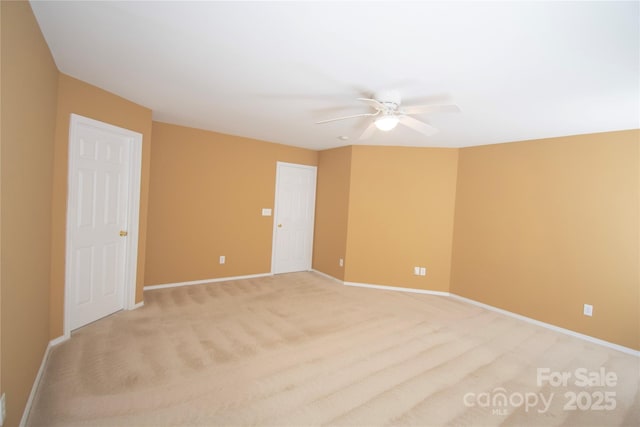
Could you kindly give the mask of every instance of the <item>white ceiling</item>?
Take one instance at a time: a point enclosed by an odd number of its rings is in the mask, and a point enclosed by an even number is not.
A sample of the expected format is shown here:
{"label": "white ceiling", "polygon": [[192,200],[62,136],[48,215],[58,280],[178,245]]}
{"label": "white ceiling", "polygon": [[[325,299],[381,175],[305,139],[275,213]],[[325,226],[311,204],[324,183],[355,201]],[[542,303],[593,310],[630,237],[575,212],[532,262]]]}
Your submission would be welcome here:
{"label": "white ceiling", "polygon": [[[363,118],[316,125],[317,120],[371,111],[355,99],[379,90],[399,90],[406,104],[456,102],[463,112],[418,116],[441,130],[428,138],[401,126],[388,133],[378,132],[364,143],[377,145],[460,147],[558,136],[640,128],[640,2],[166,2],[77,2],[34,1],[30,2],[60,71],[152,109],[154,120],[320,150],[355,143],[367,124]],[[347,142],[337,139],[342,135],[350,137]]]}

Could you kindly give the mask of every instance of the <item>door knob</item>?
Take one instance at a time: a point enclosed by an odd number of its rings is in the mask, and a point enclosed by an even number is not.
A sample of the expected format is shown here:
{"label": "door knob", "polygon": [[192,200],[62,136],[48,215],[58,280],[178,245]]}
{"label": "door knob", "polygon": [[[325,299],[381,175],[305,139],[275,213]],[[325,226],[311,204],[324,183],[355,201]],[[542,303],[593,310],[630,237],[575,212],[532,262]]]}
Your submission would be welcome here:
{"label": "door knob", "polygon": [[282,224],[278,224],[277,226],[278,228],[282,228]]}
{"label": "door knob", "polygon": [[122,229],[119,233],[120,236],[123,237],[127,236],[128,234],[128,232],[123,230]]}

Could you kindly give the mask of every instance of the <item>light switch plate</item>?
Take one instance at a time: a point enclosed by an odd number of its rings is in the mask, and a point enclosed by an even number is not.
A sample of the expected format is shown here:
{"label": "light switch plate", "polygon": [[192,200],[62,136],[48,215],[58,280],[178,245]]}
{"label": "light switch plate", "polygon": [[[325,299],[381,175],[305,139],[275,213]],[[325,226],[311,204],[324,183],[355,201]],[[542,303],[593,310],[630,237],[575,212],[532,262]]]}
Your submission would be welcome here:
{"label": "light switch plate", "polygon": [[271,216],[272,214],[272,209],[268,208],[262,208],[262,216]]}

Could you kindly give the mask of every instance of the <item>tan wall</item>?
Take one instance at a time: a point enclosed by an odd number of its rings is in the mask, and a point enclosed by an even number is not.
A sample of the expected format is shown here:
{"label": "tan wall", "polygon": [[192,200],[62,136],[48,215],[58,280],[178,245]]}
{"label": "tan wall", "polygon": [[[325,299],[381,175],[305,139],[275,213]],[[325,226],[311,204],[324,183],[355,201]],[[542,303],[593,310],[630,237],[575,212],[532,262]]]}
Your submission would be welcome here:
{"label": "tan wall", "polygon": [[[639,265],[640,188],[638,184],[640,131],[634,130],[468,148],[460,150],[451,292],[485,303],[578,332],[640,350],[639,290],[640,286]],[[594,304],[594,316],[589,318],[582,314],[584,303]]]}
{"label": "tan wall", "polygon": [[[458,150],[454,149],[354,146],[352,155],[347,247],[345,274],[346,281],[449,292],[449,286]],[[413,266],[423,266],[427,268],[427,276],[413,276]]]}
{"label": "tan wall", "polygon": [[344,259],[346,255],[347,229],[351,159],[352,147],[348,146],[319,152],[318,163],[314,241],[313,258],[313,268],[330,275],[340,280],[344,280],[344,268],[339,265],[340,258]]}
{"label": "tan wall", "polygon": [[[317,152],[303,149],[162,123],[154,122],[145,279],[145,284],[152,285],[271,272],[271,258],[273,217],[261,217],[261,208],[274,208],[276,162],[281,161],[311,165],[317,165]],[[220,265],[218,261],[220,255],[226,256],[226,264]]]}
{"label": "tan wall", "polygon": [[0,5],[1,15],[1,188],[1,291],[2,295],[1,318],[2,329],[1,334],[2,392],[6,393],[7,415],[6,426],[15,426],[19,424],[25,404],[49,341],[49,289],[53,147],[58,72],[28,3],[2,1]]}
{"label": "tan wall", "polygon": [[70,114],[73,113],[138,132],[143,134],[141,189],[136,301],[142,301],[143,297],[144,266],[146,238],[146,225],[149,179],[151,139],[151,110],[64,74],[60,74],[58,84],[57,120],[55,138],[52,226],[51,302],[50,306],[51,318],[51,339],[63,335],[63,321],[65,270],[65,245],[68,166],[68,145]]}

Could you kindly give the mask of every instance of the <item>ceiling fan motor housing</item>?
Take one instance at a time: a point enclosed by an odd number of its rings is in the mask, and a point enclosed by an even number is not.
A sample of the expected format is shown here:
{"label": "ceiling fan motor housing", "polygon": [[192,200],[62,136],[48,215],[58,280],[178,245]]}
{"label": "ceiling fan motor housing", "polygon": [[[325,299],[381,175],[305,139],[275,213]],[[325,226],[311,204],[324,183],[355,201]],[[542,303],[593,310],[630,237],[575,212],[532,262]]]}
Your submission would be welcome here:
{"label": "ceiling fan motor housing", "polygon": [[401,98],[399,92],[394,90],[389,90],[387,91],[379,91],[374,94],[374,99],[378,101],[382,104],[388,109],[387,112],[397,110],[401,102]]}

